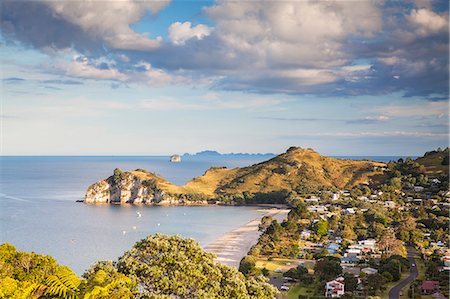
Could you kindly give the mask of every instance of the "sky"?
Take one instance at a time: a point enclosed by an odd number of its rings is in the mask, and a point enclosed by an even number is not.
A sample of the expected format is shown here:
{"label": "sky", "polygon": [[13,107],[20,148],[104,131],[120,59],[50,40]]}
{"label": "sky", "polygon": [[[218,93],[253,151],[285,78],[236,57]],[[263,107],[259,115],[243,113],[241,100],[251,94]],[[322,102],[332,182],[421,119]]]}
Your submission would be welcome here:
{"label": "sky", "polygon": [[281,153],[291,146],[312,148],[324,155],[418,155],[449,144],[449,6],[447,1],[142,1],[121,0],[101,1],[20,1],[0,0],[1,155],[165,155],[210,149],[222,152]]}

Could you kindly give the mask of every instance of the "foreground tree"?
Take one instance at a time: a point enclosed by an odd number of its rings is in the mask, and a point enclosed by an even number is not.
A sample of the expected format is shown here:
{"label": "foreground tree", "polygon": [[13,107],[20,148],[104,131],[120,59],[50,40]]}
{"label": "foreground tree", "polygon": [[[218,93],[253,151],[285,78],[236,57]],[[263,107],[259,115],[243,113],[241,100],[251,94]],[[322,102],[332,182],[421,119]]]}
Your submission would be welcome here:
{"label": "foreground tree", "polygon": [[50,257],[33,253],[19,252],[11,245],[7,244],[0,245],[0,298],[29,299],[45,298],[122,299],[143,298],[147,299],[194,298],[240,298],[247,299],[274,298],[276,289],[267,283],[267,279],[262,276],[246,278],[234,268],[215,262],[214,255],[204,252],[194,240],[158,235],[153,235],[139,242],[129,251],[119,258],[118,264],[110,261],[97,262],[86,271],[81,278],[68,268],[57,264],[55,260]]}
{"label": "foreground tree", "polygon": [[118,265],[118,271],[136,280],[143,292],[139,295],[143,298],[151,295],[163,295],[184,298],[273,298],[276,291],[273,287],[266,283],[265,279],[259,277],[247,279],[237,269],[214,262],[214,255],[204,252],[193,239],[183,239],[177,236],[152,235],[136,243],[132,249],[119,258]]}

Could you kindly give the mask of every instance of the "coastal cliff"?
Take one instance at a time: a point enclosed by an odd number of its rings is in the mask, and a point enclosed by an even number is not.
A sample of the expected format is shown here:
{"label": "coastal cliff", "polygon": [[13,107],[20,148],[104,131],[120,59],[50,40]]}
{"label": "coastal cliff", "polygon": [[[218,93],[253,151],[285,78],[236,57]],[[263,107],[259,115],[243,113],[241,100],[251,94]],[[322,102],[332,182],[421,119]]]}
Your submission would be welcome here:
{"label": "coastal cliff", "polygon": [[89,187],[86,193],[84,203],[104,203],[121,204],[125,203],[142,204],[169,205],[180,205],[203,204],[207,204],[207,202],[202,200],[187,200],[186,196],[183,196],[185,192],[182,188],[173,185],[166,181],[162,178],[150,172],[143,170],[137,170],[126,172],[116,169],[113,176],[95,183]]}
{"label": "coastal cliff", "polygon": [[264,162],[246,167],[229,169],[224,167],[213,167],[206,171],[204,175],[195,178],[182,187],[172,184],[156,174],[140,169],[126,172],[116,169],[111,177],[93,184],[88,188],[84,201],[86,203],[136,203],[162,205],[203,205],[211,201],[229,204],[240,203],[243,199],[247,202],[252,195],[263,194],[269,194],[271,198],[267,203],[281,203],[283,199],[271,199],[286,191],[292,191],[301,190],[305,188],[332,187],[341,189],[348,188],[361,184],[368,184],[382,174],[385,164],[371,161],[359,161],[344,159],[339,159],[323,156],[311,149],[304,149],[297,147],[292,147],[284,153]]}

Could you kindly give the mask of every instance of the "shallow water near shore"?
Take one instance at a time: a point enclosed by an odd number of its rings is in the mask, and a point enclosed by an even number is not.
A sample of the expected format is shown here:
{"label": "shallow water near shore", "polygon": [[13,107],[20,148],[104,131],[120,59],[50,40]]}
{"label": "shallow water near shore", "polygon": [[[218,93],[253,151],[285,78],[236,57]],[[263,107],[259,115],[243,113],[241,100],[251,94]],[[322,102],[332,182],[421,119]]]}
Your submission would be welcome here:
{"label": "shallow water near shore", "polygon": [[259,162],[261,158],[247,159],[206,159],[186,159],[181,163],[170,163],[167,157],[0,157],[0,243],[9,242],[21,250],[51,255],[61,263],[67,265],[80,274],[92,263],[98,260],[110,259],[114,260],[126,250],[130,249],[134,243],[150,234],[161,233],[193,238],[203,246],[213,241],[227,232],[265,214],[254,207],[228,207],[218,206],[196,207],[172,207],[120,205],[86,205],[75,201],[83,198],[85,191],[89,185],[112,174],[114,168],[119,167],[125,170],[143,168],[157,173],[177,184],[183,184],[192,178],[201,174],[212,166],[226,166],[230,167],[243,166]]}
{"label": "shallow water near shore", "polygon": [[79,275],[92,263],[98,260],[110,259],[114,260],[137,241],[152,233],[176,234],[193,238],[203,246],[210,244],[226,233],[262,216],[264,212],[255,207],[231,207],[217,206],[195,207],[171,207],[120,205],[88,205],[74,202],[83,198],[85,191],[89,185],[112,174],[114,168],[119,167],[125,170],[141,168],[158,173],[171,182],[182,185],[194,177],[202,174],[211,166],[241,167],[263,161],[268,157],[255,156],[232,158],[216,157],[186,158],[180,163],[169,163],[169,157],[0,157],[0,243],[9,242],[21,250],[51,255],[61,263],[70,267]]}

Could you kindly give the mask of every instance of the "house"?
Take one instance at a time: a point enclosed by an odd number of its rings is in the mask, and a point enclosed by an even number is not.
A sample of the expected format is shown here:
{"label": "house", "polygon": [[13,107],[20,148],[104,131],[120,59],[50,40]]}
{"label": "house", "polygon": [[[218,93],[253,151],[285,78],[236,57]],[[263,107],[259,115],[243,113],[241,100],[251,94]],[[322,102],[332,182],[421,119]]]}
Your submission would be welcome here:
{"label": "house", "polygon": [[327,245],[326,249],[329,253],[329,254],[333,255],[331,254],[336,254],[340,247],[340,245],[335,243],[331,243]]}
{"label": "house", "polygon": [[415,186],[413,187],[415,192],[422,192],[424,189],[424,187],[420,186]]}
{"label": "house", "polygon": [[374,252],[376,249],[376,240],[374,239],[366,239],[364,240],[358,241],[358,245],[361,246],[357,248],[359,248],[364,252]]}
{"label": "house", "polygon": [[359,277],[361,268],[357,266],[351,265],[346,265],[342,266],[342,267],[344,275],[346,273],[350,273],[357,277]]}
{"label": "house", "polygon": [[342,210],[342,215],[351,215],[355,214],[355,212],[354,208],[347,208]]}
{"label": "house", "polygon": [[340,297],[345,294],[345,288],[344,279],[343,277],[339,277],[334,280],[327,282],[325,288],[325,297],[339,298]]}
{"label": "house", "polygon": [[311,237],[312,231],[308,230],[309,229],[305,229],[301,232],[300,237],[300,239],[304,240],[308,240]]}
{"label": "house", "polygon": [[378,270],[370,267],[366,267],[366,268],[361,269],[361,273],[362,272],[368,275],[372,275],[378,273]]}
{"label": "house", "polygon": [[449,267],[450,267],[450,256],[446,256],[442,257],[442,260],[444,264],[444,266]]}
{"label": "house", "polygon": [[340,194],[338,193],[332,193],[331,198],[333,201],[338,200],[340,196]]}
{"label": "house", "polygon": [[307,203],[317,203],[319,200],[320,199],[316,196],[309,196],[311,197],[303,200]]}
{"label": "house", "polygon": [[439,179],[435,178],[431,180],[431,184],[437,185],[442,183],[441,182]]}
{"label": "house", "polygon": [[423,295],[424,294],[433,294],[439,291],[439,282],[437,281],[424,281],[419,287]]}
{"label": "house", "polygon": [[344,258],[340,258],[341,264],[341,266],[348,266],[352,265],[357,264],[360,262],[360,259],[356,257],[342,257]]}
{"label": "house", "polygon": [[318,205],[312,205],[314,206],[310,206],[306,209],[310,212],[315,212],[320,214],[321,213],[326,213],[328,210],[326,206]]}
{"label": "house", "polygon": [[422,199],[416,198],[418,199],[414,199],[413,202],[416,204],[420,204],[424,201]]}

